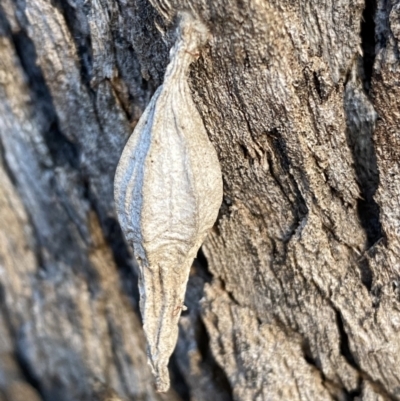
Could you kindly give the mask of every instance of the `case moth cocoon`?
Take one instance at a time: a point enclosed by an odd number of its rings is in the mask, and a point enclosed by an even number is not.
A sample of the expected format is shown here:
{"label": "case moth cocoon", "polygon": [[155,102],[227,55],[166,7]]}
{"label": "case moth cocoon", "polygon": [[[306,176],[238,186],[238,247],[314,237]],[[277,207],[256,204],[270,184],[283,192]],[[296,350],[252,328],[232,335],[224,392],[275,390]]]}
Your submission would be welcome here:
{"label": "case moth cocoon", "polygon": [[169,386],[168,362],[177,342],[179,317],[182,309],[190,269],[197,252],[217,217],[222,200],[222,180],[220,167],[216,152],[208,138],[204,125],[192,99],[188,82],[189,66],[198,56],[199,48],[207,38],[207,32],[203,25],[185,13],[180,20],[177,42],[170,52],[170,60],[163,83],[155,93],[124,148],[116,173],[114,193],[118,218],[127,241],[131,244],[140,267],[139,289],[140,293],[140,305],[147,342],[149,363],[156,378],[156,389],[161,392],[168,390]]}

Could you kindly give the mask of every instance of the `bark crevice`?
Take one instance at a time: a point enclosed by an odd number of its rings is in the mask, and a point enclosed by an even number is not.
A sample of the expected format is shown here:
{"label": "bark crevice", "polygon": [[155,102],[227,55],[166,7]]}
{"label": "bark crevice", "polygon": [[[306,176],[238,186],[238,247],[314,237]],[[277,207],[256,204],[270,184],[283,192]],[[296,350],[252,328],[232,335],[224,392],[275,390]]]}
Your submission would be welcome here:
{"label": "bark crevice", "polygon": [[50,401],[43,391],[40,379],[36,375],[34,370],[28,360],[24,356],[23,351],[17,340],[15,347],[16,346],[14,354],[15,359],[22,374],[23,379],[35,390],[42,400],[46,401]]}
{"label": "bark crevice", "polygon": [[342,355],[350,365],[356,369],[357,371],[361,371],[360,370],[359,366],[355,359],[354,355],[352,353],[350,348],[348,335],[346,331],[345,331],[343,319],[341,313],[336,309],[335,308],[336,316],[336,322],[337,324],[340,341],[340,350]]}
{"label": "bark crevice", "polygon": [[[185,300],[185,304],[188,309],[181,314],[184,321],[180,328],[180,334],[178,342],[178,346],[173,355],[173,361],[170,367],[172,370],[172,386],[180,394],[184,401],[192,398],[185,398],[185,394],[191,394],[195,400],[207,389],[222,401],[233,401],[233,391],[227,376],[223,369],[217,362],[213,355],[210,345],[210,337],[202,318],[201,301],[204,295],[204,285],[211,284],[214,279],[212,274],[208,268],[208,261],[201,247],[198,252],[197,257],[192,268],[192,272],[189,279],[188,290]],[[200,383],[193,383],[193,379],[189,381],[186,379],[188,373],[184,366],[190,361],[185,361],[188,357],[190,349],[193,353],[193,345],[194,343],[199,354],[199,360],[197,369],[206,372],[207,380],[202,379]],[[181,376],[185,377],[185,384],[188,388],[179,389],[181,385],[174,380],[175,370],[179,370],[177,378]],[[188,328],[185,322],[190,320],[193,330],[188,332]]]}
{"label": "bark crevice", "polygon": [[361,45],[363,53],[363,67],[364,75],[363,73],[364,88],[368,94],[370,92],[373,71],[373,67],[375,59],[376,54],[375,49],[376,44],[375,31],[375,16],[377,5],[377,0],[365,0],[365,5],[364,10],[362,15],[361,32]]}
{"label": "bark crevice", "polygon": [[360,222],[365,231],[367,239],[365,249],[370,248],[384,236],[380,219],[380,210],[379,206],[375,200],[374,196],[379,186],[379,174],[375,146],[373,140],[373,136],[376,126],[377,114],[361,83],[361,75],[363,70],[359,60],[353,64],[349,79],[345,86],[344,101],[344,107],[346,114],[346,130],[348,145],[352,153],[354,169],[361,196],[357,200],[357,211]]}
{"label": "bark crevice", "polygon": [[348,333],[346,332],[345,325],[342,314],[338,309],[334,307],[334,310],[336,314],[336,321],[340,338],[340,347],[341,353],[346,360],[352,367],[356,369],[360,376],[361,381],[359,387],[353,391],[359,393],[362,385],[362,381],[368,381],[373,388],[376,393],[382,395],[386,399],[392,401],[397,401],[400,399],[389,392],[384,385],[377,381],[372,379],[370,375],[361,368],[354,354],[351,350]]}
{"label": "bark crevice", "polygon": [[36,113],[40,119],[43,138],[52,157],[52,160],[55,166],[62,166],[66,165],[71,168],[77,170],[79,169],[79,151],[77,145],[64,135],[60,129],[57,115],[51,94],[37,60],[35,45],[22,28],[19,32],[11,35],[15,49],[25,74],[28,80],[28,84],[31,94]]}
{"label": "bark crevice", "polygon": [[92,92],[90,82],[92,77],[93,61],[91,38],[87,16],[91,7],[89,2],[73,2],[74,6],[67,0],[53,0],[53,4],[58,8],[63,15],[67,26],[74,41],[79,63],[81,79],[91,93]]}
{"label": "bark crevice", "polygon": [[35,390],[42,400],[46,400],[46,398],[42,388],[41,382],[35,373],[34,370],[24,355],[24,351],[20,344],[18,332],[17,331],[12,323],[6,301],[5,290],[4,286],[0,282],[0,311],[5,325],[4,329],[8,331],[10,339],[13,343],[13,356],[21,375],[21,379],[25,381],[30,386]]}
{"label": "bark crevice", "polygon": [[304,360],[314,369],[316,370],[321,378],[322,383],[332,397],[332,400],[338,400],[349,401],[354,399],[360,394],[361,382],[356,389],[349,391],[341,384],[327,378],[318,360],[315,359],[312,355],[309,344],[307,339],[304,339],[302,343],[302,348]]}
{"label": "bark crevice", "polygon": [[[293,175],[290,170],[290,160],[288,156],[284,139],[280,136],[276,130],[271,130],[271,142],[276,152],[277,157],[276,158],[268,151],[266,156],[270,173],[277,185],[288,202],[292,204],[293,209],[294,221],[290,230],[285,236],[285,243],[288,243],[301,225],[301,223],[308,214],[308,208],[305,200]],[[282,182],[282,174],[276,171],[274,163],[274,159],[276,159],[281,170],[288,178],[288,182]],[[292,197],[287,192],[288,187],[294,193]],[[290,199],[294,196],[295,203]]]}

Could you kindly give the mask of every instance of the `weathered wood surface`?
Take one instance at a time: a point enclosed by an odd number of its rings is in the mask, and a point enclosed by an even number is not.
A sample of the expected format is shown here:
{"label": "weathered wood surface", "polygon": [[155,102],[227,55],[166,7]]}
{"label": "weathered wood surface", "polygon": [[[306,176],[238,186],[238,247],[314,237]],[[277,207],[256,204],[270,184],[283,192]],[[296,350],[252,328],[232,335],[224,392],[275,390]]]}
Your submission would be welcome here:
{"label": "weathered wood surface", "polygon": [[[0,136],[2,161],[0,175],[0,400],[197,400],[400,400],[400,82],[400,1],[394,0],[226,1],[144,1],[2,0],[0,4]],[[180,339],[172,362],[173,389],[164,396],[155,393],[147,363],[138,307],[136,268],[116,222],[113,201],[113,177],[123,146],[156,87],[161,83],[172,41],[170,31],[177,11],[189,7],[208,25],[212,38],[201,58],[191,67],[191,92],[220,160],[224,183],[224,200],[218,221],[204,246],[204,257],[192,269],[186,301],[190,311],[181,318]]]}

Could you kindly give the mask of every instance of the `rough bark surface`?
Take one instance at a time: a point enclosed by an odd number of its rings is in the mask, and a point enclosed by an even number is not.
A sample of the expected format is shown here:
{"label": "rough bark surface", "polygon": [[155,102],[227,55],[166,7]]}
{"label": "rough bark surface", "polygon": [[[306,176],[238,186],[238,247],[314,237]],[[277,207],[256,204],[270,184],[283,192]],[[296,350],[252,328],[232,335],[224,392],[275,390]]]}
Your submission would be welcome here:
{"label": "rough bark surface", "polygon": [[[365,401],[400,400],[400,0],[311,0],[307,1],[157,0],[4,0],[0,1],[0,373],[0,401],[141,400],[360,400]],[[208,26],[212,38],[199,60],[191,66],[191,93],[220,160],[224,183],[224,201],[216,224],[192,269],[185,303],[190,309],[181,317],[179,342],[171,362],[172,390],[164,395],[156,394],[147,361],[138,305],[137,268],[116,221],[113,202],[113,176],[125,142],[165,72],[176,13],[188,9]]]}

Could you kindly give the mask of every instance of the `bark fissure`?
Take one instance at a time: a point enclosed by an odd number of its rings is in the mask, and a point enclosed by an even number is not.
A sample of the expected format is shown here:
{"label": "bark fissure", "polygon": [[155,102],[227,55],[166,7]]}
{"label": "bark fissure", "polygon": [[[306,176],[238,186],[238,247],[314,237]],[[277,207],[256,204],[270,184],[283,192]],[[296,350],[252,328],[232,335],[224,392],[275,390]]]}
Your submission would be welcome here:
{"label": "bark fissure", "polygon": [[[296,232],[302,221],[307,216],[308,210],[305,200],[302,196],[296,181],[289,170],[290,163],[284,149],[284,143],[282,139],[274,141],[274,145],[278,151],[278,157],[280,161],[282,170],[288,175],[290,184],[293,189],[296,203],[293,206],[294,221],[290,230],[285,236],[285,242],[289,242],[291,238]],[[281,182],[280,175],[276,174],[272,156],[268,152],[267,159],[271,176],[272,176],[282,192],[283,195],[289,203],[292,203],[291,196],[286,193],[287,184]]]}
{"label": "bark fissure", "polygon": [[93,63],[93,59],[91,37],[89,30],[87,15],[90,10],[90,3],[77,1],[72,2],[73,6],[71,4],[69,0],[53,0],[53,4],[61,11],[64,16],[67,26],[74,41],[78,57],[81,79],[88,89],[92,94],[90,82],[92,78]]}
{"label": "bark fissure", "polygon": [[366,248],[370,248],[374,244],[382,238],[383,234],[380,218],[380,210],[379,206],[375,200],[374,196],[379,186],[379,174],[375,146],[373,140],[373,136],[376,124],[377,115],[372,104],[360,84],[360,67],[358,62],[353,67],[350,78],[346,85],[344,100],[344,106],[346,114],[347,134],[348,144],[352,153],[357,180],[360,190],[360,197],[357,201],[357,209],[360,222],[366,233],[367,239]]}
{"label": "bark fissure", "polygon": [[74,168],[78,168],[79,158],[78,151],[75,144],[61,132],[57,115],[50,90],[38,61],[37,54],[34,41],[29,36],[26,30],[29,23],[26,17],[24,5],[16,0],[15,7],[19,30],[12,32],[8,21],[6,18],[6,29],[14,44],[15,50],[28,81],[28,86],[34,101],[34,106],[40,114],[42,126],[43,134],[50,151]]}
{"label": "bark fissure", "polygon": [[35,389],[42,400],[46,401],[45,393],[44,392],[40,380],[35,373],[30,364],[25,357],[24,351],[19,341],[19,337],[18,332],[11,321],[10,312],[7,307],[5,291],[6,291],[2,283],[0,283],[0,312],[2,316],[2,320],[5,324],[5,329],[9,332],[11,341],[13,342],[14,347],[14,351],[13,355],[22,376],[22,380],[24,380],[34,389]]}
{"label": "bark fissure", "polygon": [[[215,380],[214,384],[221,394],[224,394],[225,401],[233,401],[233,395],[232,388],[226,375],[226,373],[220,365],[216,361],[210,349],[210,339],[204,323],[199,312],[198,321],[198,329],[196,335],[197,342],[199,345],[199,350],[204,364],[212,373],[211,377]],[[211,283],[214,278],[208,267],[208,261],[201,247],[197,256],[200,269],[200,274],[204,281],[204,283]],[[200,302],[201,298],[197,300]],[[202,297],[204,292],[202,291]]]}
{"label": "bark fissure", "polygon": [[[274,149],[277,151],[278,156],[282,170],[284,171],[289,178],[289,182],[293,188],[296,201],[295,208],[294,206],[297,221],[295,231],[302,220],[307,216],[308,212],[308,208],[305,200],[303,196],[297,183],[295,178],[290,170],[291,164],[287,151],[286,146],[284,139],[280,137],[277,131],[271,131],[277,134],[272,136],[272,141]],[[278,181],[278,177],[274,177]],[[271,169],[272,173],[275,170]]]}
{"label": "bark fissure", "polygon": [[52,401],[46,395],[45,391],[42,388],[41,382],[40,378],[36,374],[34,368],[24,356],[24,353],[17,341],[16,345],[15,358],[16,362],[17,362],[23,376],[23,377],[28,384],[37,391],[38,395],[45,401]]}
{"label": "bark fissure", "polygon": [[345,388],[338,383],[328,379],[325,374],[322,368],[318,362],[312,355],[308,342],[308,340],[303,340],[302,345],[303,357],[307,364],[309,364],[312,368],[316,370],[321,378],[322,384],[327,390],[331,396],[333,400],[341,399],[347,392]]}
{"label": "bark fissure", "polygon": [[359,365],[357,363],[352,353],[350,348],[348,335],[345,330],[344,325],[343,319],[340,311],[335,309],[336,315],[336,321],[338,329],[338,332],[340,336],[340,349],[341,353],[350,365],[354,367],[356,370],[360,371]]}
{"label": "bark fissure", "polygon": [[17,187],[17,179],[12,170],[7,162],[5,149],[2,141],[0,137],[0,159],[1,165],[3,168],[14,187]]}
{"label": "bark fissure", "polygon": [[[397,401],[400,399],[398,397],[388,391],[383,384],[376,381],[371,378],[369,374],[362,369],[361,368],[352,351],[350,346],[348,333],[346,332],[345,325],[341,312],[334,307],[336,315],[336,319],[339,335],[340,333],[340,349],[342,354],[349,364],[355,368],[359,373],[361,381],[362,380],[368,381],[374,389],[376,393],[380,394],[386,399],[392,401]],[[355,390],[359,392],[359,389]]]}
{"label": "bark fissure", "polygon": [[[177,348],[174,353],[170,367],[172,370],[172,378],[171,385],[180,395],[184,400],[195,399],[204,399],[199,394],[205,394],[206,388],[211,389],[215,397],[222,401],[233,401],[232,389],[225,372],[215,359],[210,347],[210,337],[203,321],[200,303],[204,295],[204,286],[213,282],[214,278],[208,268],[208,261],[202,249],[200,248],[192,268],[191,274],[189,278],[188,289],[184,302],[187,307],[186,311],[182,312],[180,327],[180,334]],[[202,383],[198,383],[194,386],[193,379],[188,374],[187,364],[191,364],[187,357],[194,351],[194,345],[199,357],[196,369],[206,373],[206,379],[202,378]],[[191,321],[191,330],[187,325],[187,321]],[[183,383],[179,382],[180,378],[184,379]]]}
{"label": "bark fissure", "polygon": [[363,53],[364,88],[368,94],[371,88],[371,83],[373,71],[373,67],[375,59],[375,51],[376,41],[375,37],[376,33],[375,26],[375,16],[377,5],[377,0],[365,0],[365,5],[364,10],[362,15],[361,34],[361,45]]}
{"label": "bark fissure", "polygon": [[181,371],[178,364],[177,359],[176,353],[173,353],[170,359],[168,367],[169,368],[170,376],[171,386],[177,393],[183,401],[191,400],[192,397],[191,392],[191,388],[187,382],[185,376]]}
{"label": "bark fissure", "polygon": [[349,401],[354,400],[359,400],[359,398],[362,394],[363,379],[360,377],[359,376],[358,383],[357,388],[356,388],[353,390],[347,392],[347,398]]}
{"label": "bark fissure", "polygon": [[11,35],[15,49],[27,78],[29,87],[34,103],[35,112],[37,112],[42,123],[42,134],[55,166],[67,166],[78,171],[80,165],[79,158],[79,151],[77,145],[65,136],[60,129],[57,114],[53,102],[51,94],[37,60],[35,45],[22,28],[19,32]]}

